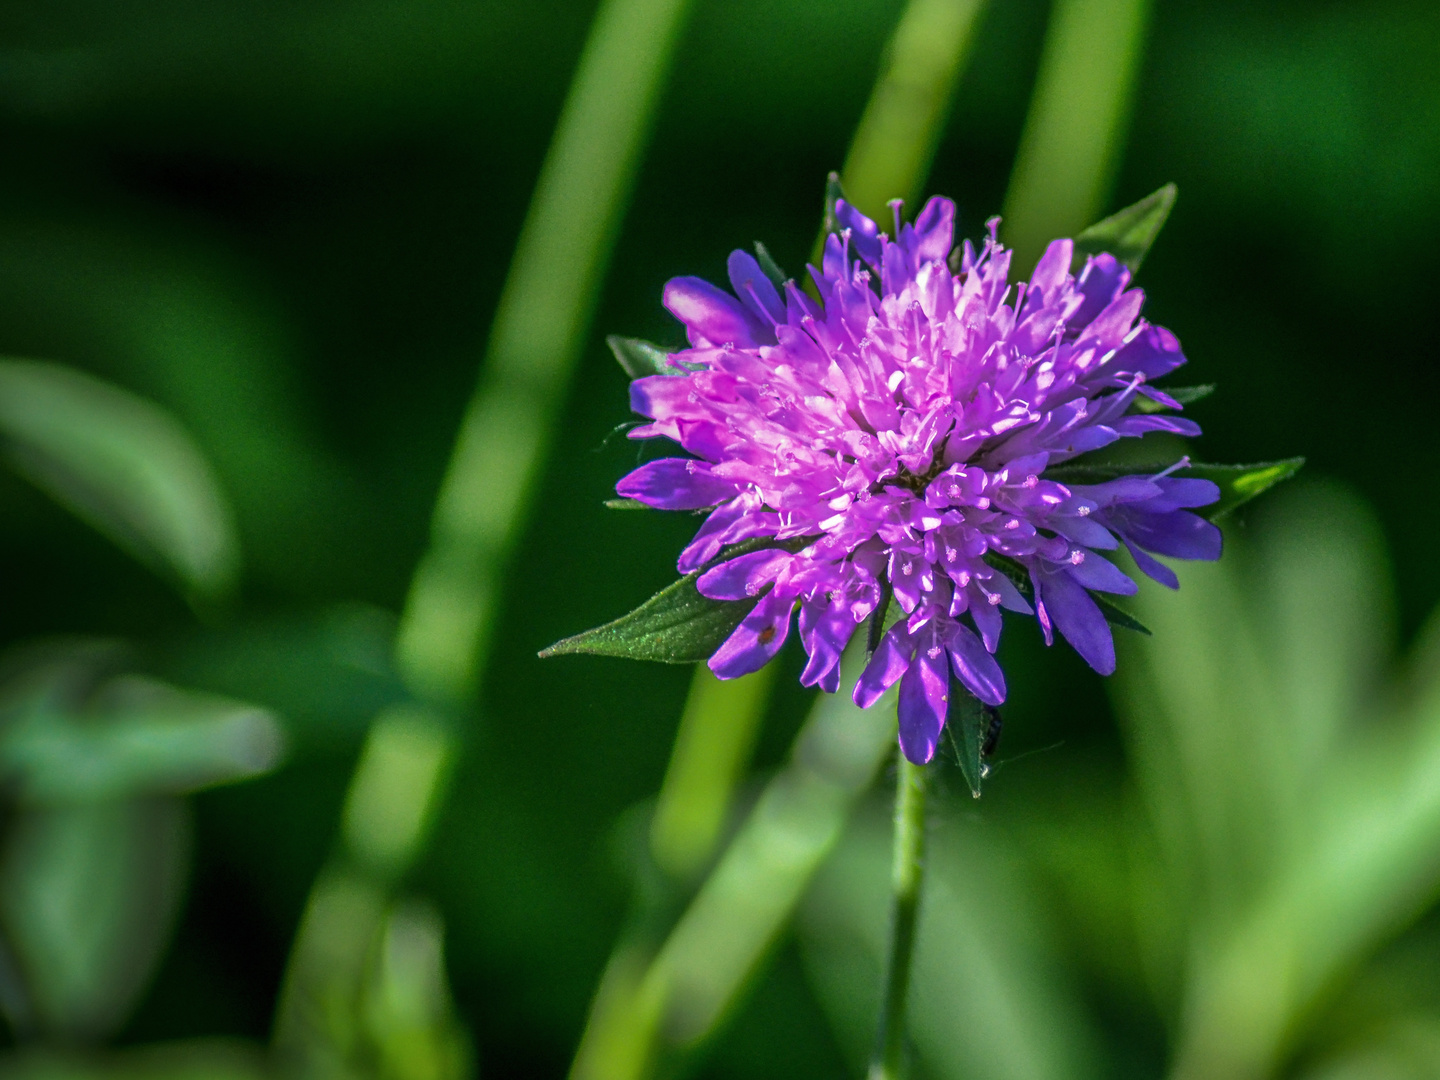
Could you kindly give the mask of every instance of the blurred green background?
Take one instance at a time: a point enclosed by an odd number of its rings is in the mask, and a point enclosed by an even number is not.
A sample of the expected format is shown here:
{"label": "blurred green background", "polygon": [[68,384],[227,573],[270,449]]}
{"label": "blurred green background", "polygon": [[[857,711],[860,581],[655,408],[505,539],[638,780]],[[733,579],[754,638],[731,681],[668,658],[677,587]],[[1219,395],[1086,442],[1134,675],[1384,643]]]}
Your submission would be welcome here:
{"label": "blurred green background", "polygon": [[[196,438],[233,505],[243,553],[238,599],[192,609],[172,586],[12,473],[0,474],[0,634],[8,646],[61,634],[128,640],[130,672],[269,709],[285,728],[290,755],[270,776],[194,796],[188,876],[168,949],[112,1043],[123,1046],[218,1035],[267,1040],[287,955],[309,889],[333,845],[346,784],[375,711],[401,698],[388,647],[531,192],[595,6],[566,0],[133,0],[15,0],[0,14],[0,354],[68,363],[161,404]],[[630,893],[617,822],[659,789],[690,671],[597,658],[535,659],[543,645],[628,609],[673,578],[673,559],[695,523],[683,516],[608,513],[601,504],[637,453],[611,430],[629,418],[625,379],[603,344],[605,332],[680,341],[658,298],[673,274],[721,279],[727,252],[761,238],[785,268],[801,267],[815,237],[824,174],[840,165],[901,6],[898,0],[695,0],[530,522],[508,574],[481,706],[468,728],[435,839],[411,883],[443,911],[449,981],[484,1077],[564,1076]],[[1365,613],[1383,609],[1375,671],[1387,674],[1440,598],[1440,565],[1426,540],[1440,527],[1432,253],[1440,239],[1440,7],[1402,0],[1156,0],[1110,210],[1175,180],[1181,201],[1143,271],[1150,318],[1177,331],[1192,362],[1188,375],[1221,388],[1198,408],[1204,459],[1251,461],[1304,453],[1312,481],[1231,526],[1237,564],[1259,576],[1284,540],[1335,555],[1293,590],[1315,603],[1302,623],[1354,628],[1353,611],[1325,601],[1353,563],[1380,568],[1354,588]],[[1002,1032],[1022,1020],[961,1011],[915,1039],[935,1076],[1163,1075],[1191,1002],[1126,912],[1149,909],[1122,832],[1145,804],[1146,779],[1100,680],[1063,647],[1045,652],[1033,626],[1014,625],[1003,650],[1012,688],[1000,768],[977,805],[954,773],[936,825],[965,940],[939,973],[990,962],[1037,986],[1025,1007],[1075,1035],[988,1069],[943,1064],[949,1024]],[[739,1012],[692,1066],[702,1077],[842,1076],[870,1038],[854,942],[871,906],[859,882],[886,841],[866,810]],[[1043,0],[987,4],[926,189],[956,198],[962,234],[977,237],[1006,194],[1050,11]],[[1336,964],[1356,980],[1304,998],[1303,1024],[1325,1028],[1325,1009],[1369,1015],[1344,994],[1406,1002],[1371,1008],[1389,1024],[1423,1015],[1419,1072],[1379,1072],[1286,1029],[1279,1065],[1349,1075],[1440,1075],[1435,950],[1440,928],[1423,868],[1440,860],[1439,837],[1395,863],[1418,876],[1410,904]],[[1201,770],[1260,769],[1295,756],[1254,733],[1273,725],[1255,697],[1213,705],[1233,735]],[[789,651],[756,750],[759,774],[779,765],[808,707]],[[1374,672],[1346,690],[1345,717],[1385,715],[1393,696]],[[1230,807],[1264,833],[1274,814],[1248,781]],[[1187,664],[1201,650],[1178,630],[1151,655]],[[1125,682],[1115,701],[1143,724],[1142,692]],[[1344,726],[1329,753],[1352,762],[1360,736]],[[1303,780],[1305,813],[1336,807]],[[1236,662],[1279,670],[1262,645]],[[1284,601],[1252,600],[1262,624]],[[998,940],[1023,951],[975,959]]]}

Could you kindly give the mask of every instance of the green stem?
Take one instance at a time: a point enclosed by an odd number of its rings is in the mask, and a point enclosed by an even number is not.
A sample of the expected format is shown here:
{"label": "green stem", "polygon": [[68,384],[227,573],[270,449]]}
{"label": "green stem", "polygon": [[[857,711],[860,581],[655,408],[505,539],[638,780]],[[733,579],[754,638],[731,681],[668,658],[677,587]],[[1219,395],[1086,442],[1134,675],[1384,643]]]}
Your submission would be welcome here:
{"label": "green stem", "polygon": [[705,665],[698,663],[657,803],[650,833],[651,851],[657,865],[675,882],[689,882],[712,858],[722,833],[736,789],[748,766],[774,677],[774,665],[769,665],[750,675],[725,682],[716,678]]}
{"label": "green stem", "polygon": [[1096,219],[1108,195],[1128,121],[1151,0],[1056,0],[1047,31],[1038,75],[1003,210],[1003,238],[1014,248],[1017,272],[1028,273],[1052,238],[1072,235]]}
{"label": "green stem", "polygon": [[928,771],[926,766],[913,764],[902,753],[899,758],[894,821],[894,846],[892,864],[892,906],[890,943],[875,1054],[869,1072],[869,1080],[897,1080],[904,1075],[906,1048],[906,1011],[920,898],[924,875],[925,839],[925,808]]}
{"label": "green stem", "polygon": [[415,572],[398,629],[395,662],[416,702],[385,711],[373,723],[346,798],[339,856],[315,885],[290,958],[275,1026],[282,1051],[304,1056],[336,1042],[326,1025],[363,1028],[356,1007],[356,957],[367,955],[372,919],[348,918],[348,908],[326,898],[353,895],[383,899],[420,855],[443,796],[444,784],[459,741],[459,720],[474,709],[506,564],[525,522],[556,419],[589,327],[602,279],[690,0],[603,0],[587,40],[536,187],[495,314],[479,384],[464,415],[434,511],[430,546]]}

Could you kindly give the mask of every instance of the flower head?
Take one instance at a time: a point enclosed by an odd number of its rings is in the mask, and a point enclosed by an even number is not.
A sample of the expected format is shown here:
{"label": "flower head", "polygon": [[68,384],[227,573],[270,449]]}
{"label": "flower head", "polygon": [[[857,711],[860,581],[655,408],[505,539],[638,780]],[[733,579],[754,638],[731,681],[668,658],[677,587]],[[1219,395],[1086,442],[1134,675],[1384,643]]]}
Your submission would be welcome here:
{"label": "flower head", "polygon": [[[798,632],[808,658],[801,682],[837,691],[842,651],[856,631],[892,596],[903,615],[884,635],[854,689],[855,702],[868,707],[898,680],[900,739],[905,755],[918,764],[931,759],[945,721],[951,673],[983,703],[999,705],[1007,691],[996,659],[1003,608],[1037,617],[1048,644],[1057,629],[1095,670],[1108,675],[1116,666],[1110,627],[1091,593],[1134,594],[1136,583],[1103,554],[1125,544],[1141,571],[1174,588],[1175,574],[1152,555],[1215,560],[1222,544],[1219,529],[1191,511],[1220,497],[1214,483],[1159,473],[1079,485],[1050,475],[1056,466],[1119,439],[1157,431],[1193,437],[1200,429],[1189,419],[1134,408],[1143,399],[1177,411],[1180,405],[1151,383],[1186,362],[1173,334],[1140,318],[1143,297],[1124,266],[1102,253],[1072,276],[1073,242],[1054,241],[1027,283],[1008,284],[1010,253],[997,242],[995,220],[979,253],[968,241],[952,255],[954,203],[934,197],[910,226],[895,212],[895,239],[842,200],[835,207],[841,231],[828,237],[821,270],[810,267],[819,303],[788,281],[779,290],[752,256],[736,250],[728,262],[734,296],[696,277],[675,278],[665,286],[664,304],[685,325],[691,348],[670,355],[673,373],[634,381],[631,406],[654,421],[630,433],[636,438],[669,437],[694,457],[651,460],[620,481],[618,493],[658,508],[710,511],[678,562],[682,573],[708,566],[735,543],[763,537],[792,542],[720,560],[697,579],[701,594],[719,600],[759,600],[708,663],[720,678],[738,677],[765,665],[785,643],[798,606]],[[1028,575],[1028,601],[1005,568]]]}

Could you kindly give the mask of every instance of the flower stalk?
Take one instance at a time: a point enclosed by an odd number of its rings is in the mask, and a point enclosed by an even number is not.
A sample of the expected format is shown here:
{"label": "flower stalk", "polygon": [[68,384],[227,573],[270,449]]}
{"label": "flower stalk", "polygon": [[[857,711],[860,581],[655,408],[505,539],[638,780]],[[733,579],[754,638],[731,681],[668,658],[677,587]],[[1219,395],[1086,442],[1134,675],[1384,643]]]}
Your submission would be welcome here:
{"label": "flower stalk", "polygon": [[889,948],[875,1051],[869,1071],[869,1080],[898,1080],[904,1075],[906,1051],[906,1013],[914,946],[925,864],[925,811],[929,766],[913,764],[904,754],[899,755],[894,820],[894,844],[892,860],[892,906]]}

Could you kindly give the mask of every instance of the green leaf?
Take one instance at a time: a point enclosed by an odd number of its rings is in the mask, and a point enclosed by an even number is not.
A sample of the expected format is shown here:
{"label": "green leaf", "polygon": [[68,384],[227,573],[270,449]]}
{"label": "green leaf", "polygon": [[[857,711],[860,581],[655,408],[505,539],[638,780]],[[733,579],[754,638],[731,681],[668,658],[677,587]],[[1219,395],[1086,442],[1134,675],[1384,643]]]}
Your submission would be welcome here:
{"label": "green leaf", "polygon": [[259,775],[275,767],[283,753],[284,737],[278,722],[268,711],[225,698],[190,692],[136,674],[108,678],[104,667],[119,658],[115,650],[84,643],[48,653],[6,683],[12,702],[0,715],[0,784],[25,805],[64,805],[143,795],[182,794]]}
{"label": "green leaf", "polygon": [[1108,623],[1137,632],[1146,636],[1153,636],[1151,631],[1142,623],[1132,615],[1113,602],[1104,594],[1091,592],[1091,597],[1096,603]]}
{"label": "green leaf", "polygon": [[541,658],[570,654],[588,654],[676,663],[696,662],[707,659],[732,632],[755,605],[756,600],[718,601],[700,595],[694,583],[707,568],[743,554],[775,547],[796,553],[816,538],[802,537],[779,542],[767,537],[734,544],[706,566],[674,582],[629,613],[609,623],[559,641],[538,653]]}
{"label": "green leaf", "polygon": [[1074,240],[1077,262],[1083,262],[1084,257],[1109,252],[1128,267],[1133,274],[1137,271],[1171,212],[1178,193],[1176,186],[1171,182],[1138,202],[1108,217],[1084,230]]}
{"label": "green leaf", "polygon": [[190,826],[184,803],[177,798],[150,798],[19,809],[8,823],[4,857],[0,864],[0,916],[18,968],[25,973],[24,987],[29,1024],[51,1044],[94,1042],[118,1030],[144,990],[167,941],[183,895]]}
{"label": "green leaf", "polygon": [[882,577],[880,583],[881,596],[878,604],[867,621],[866,657],[871,656],[879,646],[884,633],[888,627],[886,621],[893,596],[893,589],[888,577]]}
{"label": "green leaf", "polygon": [[695,584],[702,571],[696,571],[667,586],[633,611],[609,623],[562,640],[541,651],[540,658],[569,654],[588,654],[675,663],[696,662],[706,660],[734,630],[756,604],[754,600],[718,601],[700,595]]}
{"label": "green leaf", "polygon": [[758,241],[754,245],[758,264],[762,270],[783,296],[784,292],[784,287],[789,278],[775,260],[764,244]]}
{"label": "green leaf", "polygon": [[1281,482],[1294,476],[1306,462],[1302,456],[1277,461],[1245,465],[1221,465],[1197,464],[1179,471],[1177,475],[1202,478],[1215,482],[1221,491],[1221,498],[1216,504],[1195,511],[1211,521],[1219,520]]}
{"label": "green leaf", "polygon": [[[1222,494],[1218,502],[1205,507],[1196,508],[1192,511],[1211,521],[1219,520],[1275,485],[1295,475],[1304,464],[1303,456],[1269,462],[1241,465],[1221,465],[1198,463],[1176,470],[1171,474],[1180,477],[1208,479],[1217,484]],[[1064,483],[1097,484],[1125,476],[1152,475],[1167,471],[1172,466],[1163,462],[1121,465],[1062,465],[1046,471],[1046,478]]]}
{"label": "green leaf", "polygon": [[[1210,396],[1217,389],[1213,383],[1187,387],[1160,387],[1163,391],[1182,406],[1186,406]],[[1170,407],[1138,394],[1133,403],[1135,410],[1142,413],[1159,413]]]}
{"label": "green leaf", "polygon": [[0,358],[0,433],[10,464],[50,496],[154,569],[174,578],[193,599],[212,600],[231,592],[239,572],[239,544],[229,505],[205,456],[180,424],[169,413],[141,397],[59,364]]}
{"label": "green leaf", "polygon": [[633,498],[612,498],[604,501],[604,505],[608,508],[614,510],[652,510],[653,508]]}
{"label": "green leaf", "polygon": [[951,711],[946,725],[954,734],[954,743],[961,771],[974,798],[980,798],[981,784],[988,771],[983,760],[985,746],[994,711],[981,702],[951,675],[950,684]]}
{"label": "green leaf", "polygon": [[644,340],[613,335],[608,335],[606,340],[621,367],[632,380],[653,375],[681,375],[685,372],[669,362],[667,350]]}

